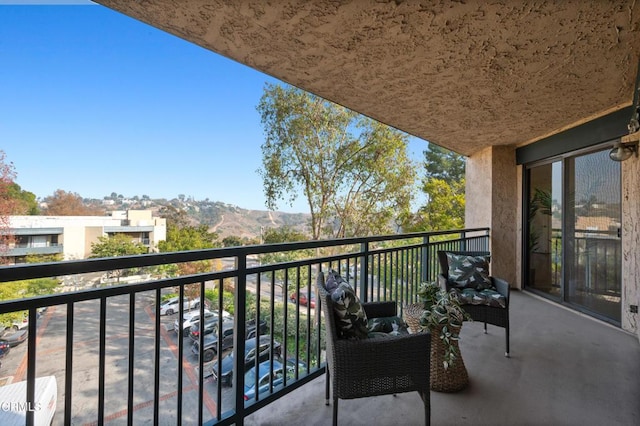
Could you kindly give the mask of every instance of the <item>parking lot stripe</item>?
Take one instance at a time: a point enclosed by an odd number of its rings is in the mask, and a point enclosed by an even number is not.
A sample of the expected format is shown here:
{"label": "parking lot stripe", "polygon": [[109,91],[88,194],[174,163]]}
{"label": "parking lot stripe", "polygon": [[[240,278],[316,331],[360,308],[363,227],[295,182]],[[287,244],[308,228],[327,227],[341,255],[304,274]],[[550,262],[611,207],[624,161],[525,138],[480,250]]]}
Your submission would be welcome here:
{"label": "parking lot stripe", "polygon": [[[105,422],[112,421],[122,417],[126,416],[128,412],[126,408],[115,413],[105,416]],[[154,401],[153,400],[149,400],[144,402],[137,404],[133,407],[134,412],[138,410],[146,408],[153,405]],[[174,391],[160,396],[159,401],[164,401],[176,397],[179,391]],[[184,392],[188,392],[196,390],[198,387],[193,385],[189,387],[182,390]],[[95,422],[84,423],[83,426],[97,426],[102,422],[94,421]]]}
{"label": "parking lot stripe", "polygon": [[[190,386],[160,396],[158,401],[165,401],[176,397],[179,391],[185,393],[199,390],[198,377],[194,368],[186,359],[183,359],[183,367],[191,382]],[[36,345],[37,347],[47,327],[50,320],[56,313],[56,307],[53,306],[48,308],[45,314],[41,317],[41,321],[38,325],[38,330],[36,338]],[[27,352],[25,352],[13,376],[12,382],[22,381],[26,373],[28,362]],[[206,390],[203,389],[203,402],[212,417],[216,415],[217,409],[217,405]],[[177,359],[178,347],[173,342],[165,328],[161,327],[160,331],[163,339],[168,346],[175,358]],[[127,408],[105,416],[104,421],[107,422],[116,420],[127,415]],[[61,346],[56,348],[51,348],[38,352],[37,356],[43,356],[66,350],[65,346]],[[134,411],[146,408],[154,404],[154,400],[150,400],[138,404],[133,407]],[[85,341],[81,342],[74,342],[74,347],[79,346],[91,346],[92,341]],[[149,308],[144,309],[151,319],[154,320],[154,315]],[[128,333],[121,333],[110,338],[128,337]],[[86,426],[92,426],[101,423],[97,421],[93,422],[85,423]],[[205,384],[211,380],[205,379]]]}
{"label": "parking lot stripe", "polygon": [[[217,410],[217,405],[205,389],[202,389],[204,406],[205,405],[209,411],[211,416],[215,417]],[[188,361],[183,356],[183,366],[193,386],[196,386],[199,381],[194,369]],[[173,343],[172,339],[169,337],[168,332],[163,326],[160,330],[162,336],[176,359],[178,358],[178,349],[177,345]],[[145,310],[151,319],[155,322],[155,315],[148,306]]]}

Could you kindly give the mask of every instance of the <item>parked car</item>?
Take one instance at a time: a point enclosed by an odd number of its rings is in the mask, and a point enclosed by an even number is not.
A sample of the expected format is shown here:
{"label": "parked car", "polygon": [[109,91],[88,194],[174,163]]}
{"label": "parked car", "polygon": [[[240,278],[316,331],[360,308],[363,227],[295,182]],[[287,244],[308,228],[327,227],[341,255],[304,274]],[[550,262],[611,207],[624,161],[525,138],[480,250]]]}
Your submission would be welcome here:
{"label": "parked car", "polygon": [[[203,333],[205,336],[212,333],[219,321],[218,313],[214,313],[213,317],[205,318],[204,323],[200,322],[196,323],[191,326],[189,335],[193,341],[199,340],[200,333],[202,327]],[[223,321],[226,320],[233,319],[233,315],[226,311],[222,312]]]}
{"label": "parked car", "polygon": [[[29,324],[29,316],[25,313],[21,318],[13,321],[9,327],[4,325],[0,325],[0,333],[16,332],[20,330],[24,330],[28,328]],[[36,318],[39,319],[46,311],[48,307],[41,307],[37,309],[36,314]]]}
{"label": "parked car", "polygon": [[9,341],[8,341],[5,339],[0,339],[0,358],[2,358],[7,355],[10,351],[11,346],[10,345]]}
{"label": "parked car", "polygon": [[[173,297],[164,301],[160,305],[160,315],[172,315],[177,312],[179,312],[179,297]],[[200,305],[200,298],[188,299],[190,298],[184,298],[183,303],[183,309],[185,310],[198,309]]]}
{"label": "parked car", "polygon": [[[273,353],[274,360],[280,359],[281,355],[281,344],[274,340],[272,347],[271,344],[271,335],[261,335],[259,338],[259,344],[256,350],[256,341],[255,337],[245,341],[244,367],[243,375],[248,370],[255,366],[255,361],[256,353],[258,353],[258,360],[260,363],[264,361],[269,360]],[[218,379],[218,361],[214,362],[212,366],[213,375],[214,379],[219,380],[224,385],[231,386],[233,378],[234,359],[233,352],[232,352],[222,358],[220,362],[220,375]]]}
{"label": "parked car", "polygon": [[301,306],[305,306],[309,305],[311,308],[315,308],[315,293],[312,291],[310,294],[310,300],[308,300],[308,292],[304,289],[302,289],[298,292],[293,292],[290,296],[290,301],[295,304],[297,300]]}
{"label": "parked car", "polygon": [[[270,393],[270,379],[273,380],[271,384],[275,390],[283,385],[285,371],[281,362],[273,360],[273,373],[271,373],[271,361],[267,360],[259,364],[257,372],[255,366],[249,369],[245,374],[244,379],[245,383],[244,400],[249,401],[255,399],[255,389],[256,380],[258,383],[258,391],[259,397],[265,396]],[[295,361],[292,365],[288,360],[286,367],[287,379],[293,379],[295,370]]]}
{"label": "parked car", "polygon": [[302,376],[306,375],[308,370],[308,366],[306,362],[302,360],[298,360],[296,364],[295,357],[288,357],[287,360],[287,365],[288,373],[295,377],[295,370],[297,364],[298,376]]}
{"label": "parked car", "polygon": [[5,340],[9,343],[10,347],[13,347],[18,345],[26,340],[27,340],[28,334],[28,329],[24,329],[11,333],[5,334],[2,339]]}
{"label": "parked car", "polygon": [[256,381],[258,384],[258,391],[260,396],[268,392],[270,388],[270,381],[274,389],[276,388],[284,383],[284,372],[283,365],[278,361],[273,360],[273,370],[271,370],[271,361],[267,360],[259,364],[257,372],[255,367],[250,368],[245,374],[244,381],[245,385],[244,396],[244,401],[249,401],[255,399],[255,390]]}
{"label": "parked car", "polygon": [[[193,310],[195,311],[185,312],[183,316],[182,326],[181,326],[178,318],[174,322],[174,331],[178,334],[182,330],[183,334],[186,338],[189,334],[192,326],[200,321],[200,310]],[[214,316],[215,314],[205,308],[204,313],[205,320]]]}
{"label": "parked car", "polygon": [[[222,352],[233,347],[234,329],[234,321],[230,319],[222,322],[222,333],[217,332],[220,325],[220,323],[216,324],[213,332],[204,337],[204,341],[202,354],[204,362],[211,362],[216,355],[218,348],[218,335],[222,335]],[[260,321],[259,327],[256,327],[256,323],[255,320],[251,320],[246,323],[246,337],[249,339],[256,336],[257,331],[261,336],[267,332],[267,324],[265,320]],[[199,341],[194,341],[192,348],[192,353],[196,356],[200,356],[200,346]]]}
{"label": "parked car", "polygon": [[12,322],[12,326],[9,328],[13,330],[13,331],[17,331],[22,330],[27,328],[29,324],[29,321],[28,316],[24,315],[22,319],[16,320]]}
{"label": "parked car", "polygon": [[[212,332],[204,337],[203,342],[203,361],[208,362],[212,361],[216,355],[218,350],[218,346],[219,324],[216,324]],[[223,321],[222,332],[222,351],[223,351],[233,346],[234,322],[231,320]],[[192,346],[192,353],[199,358],[200,355],[200,344],[199,340],[195,340]],[[231,343],[229,346],[229,340]]]}

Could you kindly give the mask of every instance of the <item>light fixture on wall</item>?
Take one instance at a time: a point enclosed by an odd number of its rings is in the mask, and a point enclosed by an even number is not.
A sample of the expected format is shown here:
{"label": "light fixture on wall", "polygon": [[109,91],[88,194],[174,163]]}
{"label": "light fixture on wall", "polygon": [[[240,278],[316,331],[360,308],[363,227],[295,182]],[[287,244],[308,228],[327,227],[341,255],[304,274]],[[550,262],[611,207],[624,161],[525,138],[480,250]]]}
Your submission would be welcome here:
{"label": "light fixture on wall", "polygon": [[[611,160],[619,162],[629,159],[635,152],[635,156],[638,157],[638,140],[633,141],[624,143],[621,138],[621,141],[616,144],[609,154]],[[637,132],[636,138],[640,138],[640,132]]]}
{"label": "light fixture on wall", "polygon": [[636,158],[638,155],[638,146],[640,139],[640,106],[639,102],[640,94],[640,84],[634,96],[634,105],[631,119],[627,127],[628,127],[629,134],[625,136],[621,137],[620,141],[615,144],[609,155],[611,160],[619,162],[624,161],[631,157],[634,153]]}

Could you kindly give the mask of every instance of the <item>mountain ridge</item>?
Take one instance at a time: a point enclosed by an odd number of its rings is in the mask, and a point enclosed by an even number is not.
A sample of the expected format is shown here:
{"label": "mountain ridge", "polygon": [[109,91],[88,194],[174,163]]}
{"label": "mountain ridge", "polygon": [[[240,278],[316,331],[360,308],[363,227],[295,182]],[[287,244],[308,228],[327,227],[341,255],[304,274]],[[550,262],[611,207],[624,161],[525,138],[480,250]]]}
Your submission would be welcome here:
{"label": "mountain ridge", "polygon": [[216,232],[220,239],[230,236],[249,239],[255,239],[260,238],[265,229],[286,226],[309,235],[309,226],[311,215],[307,213],[291,213],[279,211],[247,209],[220,201],[198,200],[181,196],[170,200],[164,199],[152,199],[145,196],[141,198],[135,197],[128,199],[121,196],[116,197],[107,197],[103,200],[85,199],[86,204],[101,204],[109,211],[115,210],[142,209],[152,210],[156,216],[161,216],[160,211],[163,207],[168,206],[184,211],[187,215],[192,225],[208,225],[210,232]]}
{"label": "mountain ridge", "polygon": [[311,214],[301,213],[289,213],[278,211],[245,209],[237,206],[219,202],[200,203],[197,209],[186,209],[187,213],[200,224],[208,225],[211,232],[215,232],[222,238],[229,236],[236,236],[242,238],[255,238],[261,236],[265,229],[287,226],[307,234]]}

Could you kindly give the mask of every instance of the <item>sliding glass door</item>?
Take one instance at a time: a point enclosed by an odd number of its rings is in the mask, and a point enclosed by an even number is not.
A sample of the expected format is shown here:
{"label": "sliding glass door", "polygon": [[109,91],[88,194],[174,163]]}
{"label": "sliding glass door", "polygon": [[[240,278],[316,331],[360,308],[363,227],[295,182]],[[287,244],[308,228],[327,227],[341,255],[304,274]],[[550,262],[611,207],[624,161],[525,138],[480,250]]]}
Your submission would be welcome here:
{"label": "sliding glass door", "polygon": [[566,201],[564,228],[566,251],[565,260],[566,270],[565,301],[579,306],[617,322],[621,321],[621,277],[621,210],[620,163],[610,160],[608,150],[569,158],[565,161],[567,181],[566,186]]}
{"label": "sliding glass door", "polygon": [[621,248],[620,231],[621,209],[620,164],[609,159],[607,150],[571,156],[527,169],[527,220],[526,287],[553,299],[570,305],[604,319],[619,323],[621,312]]}

